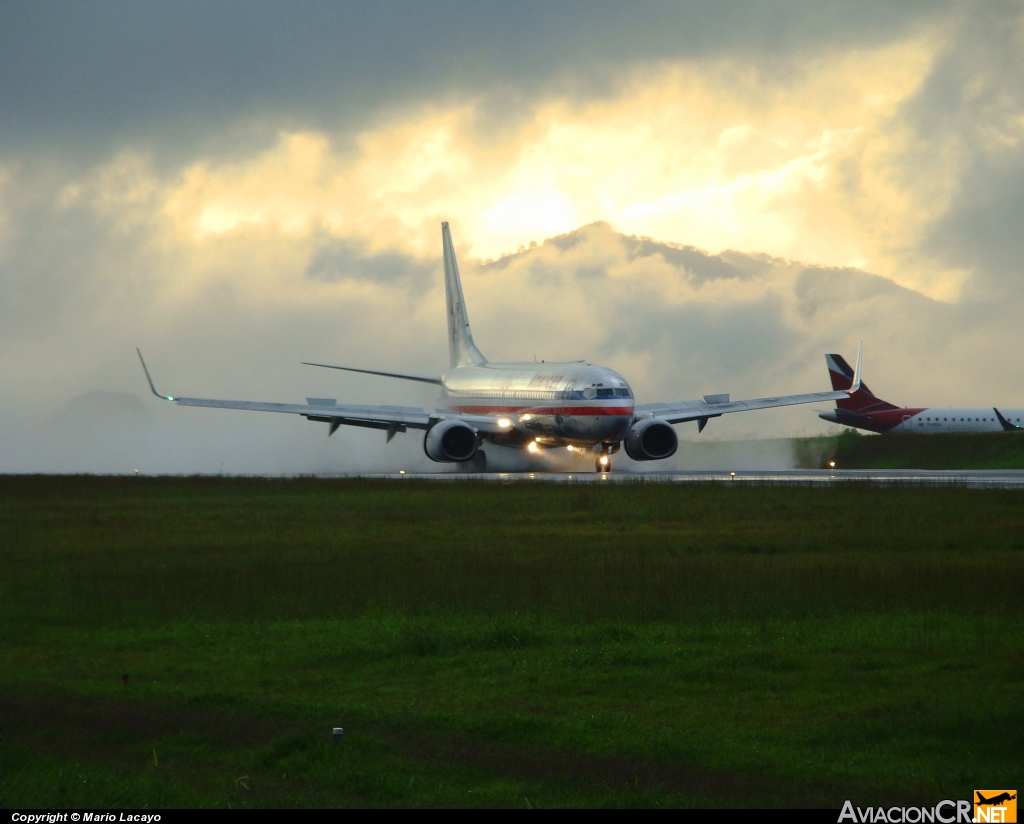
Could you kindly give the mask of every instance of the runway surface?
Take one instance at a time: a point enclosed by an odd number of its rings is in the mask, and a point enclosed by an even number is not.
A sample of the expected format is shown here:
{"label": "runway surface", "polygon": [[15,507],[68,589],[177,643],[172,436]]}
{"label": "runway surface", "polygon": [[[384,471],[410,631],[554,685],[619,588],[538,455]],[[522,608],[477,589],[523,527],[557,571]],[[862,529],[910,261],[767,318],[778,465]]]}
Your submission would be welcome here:
{"label": "runway surface", "polygon": [[499,482],[601,483],[614,482],[700,483],[705,482],[795,485],[844,484],[954,486],[997,488],[1024,488],[1024,470],[813,470],[796,469],[772,471],[669,471],[638,473],[628,472],[596,473],[592,472],[568,473],[529,472],[523,473],[478,473],[460,472],[438,473],[364,474],[360,477],[451,481],[473,480]]}

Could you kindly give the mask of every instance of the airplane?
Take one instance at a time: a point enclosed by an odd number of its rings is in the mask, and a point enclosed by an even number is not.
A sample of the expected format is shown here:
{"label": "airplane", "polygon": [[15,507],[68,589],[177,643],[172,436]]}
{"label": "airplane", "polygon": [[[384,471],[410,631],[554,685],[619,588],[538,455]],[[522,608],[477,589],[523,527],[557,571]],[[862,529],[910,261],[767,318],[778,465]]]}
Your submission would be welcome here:
{"label": "airplane", "polygon": [[[857,392],[849,391],[854,381],[854,371],[840,354],[826,354],[826,360],[833,389],[848,391],[848,397],[837,399],[835,409],[817,413],[822,419],[845,426],[880,433],[908,433],[929,434],[953,432],[987,432],[1024,430],[1024,409],[972,408],[901,408],[876,397],[866,384],[860,383]],[[857,378],[859,381],[860,365],[858,360]]]}
{"label": "airplane", "polygon": [[597,473],[611,471],[611,456],[622,447],[634,461],[655,461],[672,457],[679,443],[673,425],[695,420],[702,432],[710,419],[730,413],[852,398],[860,389],[859,368],[851,384],[842,390],[735,401],[726,394],[705,395],[702,400],[637,404],[628,382],[614,370],[582,361],[506,363],[489,362],[474,344],[449,225],[441,223],[447,313],[450,368],[435,377],[309,362],[305,365],[437,385],[442,406],[434,411],[405,406],[340,404],[332,398],[307,398],[307,404],[272,403],[181,397],[162,394],[156,389],[140,350],[136,349],[152,393],[158,397],[179,405],[295,414],[328,425],[328,437],[343,425],[386,430],[386,441],[411,429],[424,431],[423,450],[434,462],[460,464],[481,472],[487,467],[484,443],[526,450],[534,455],[557,448],[594,456]]}
{"label": "airplane", "polygon": [[1002,804],[1007,801],[1016,799],[1017,795],[1018,794],[1005,791],[997,795],[990,799],[986,798],[980,791],[976,791],[978,799],[976,804],[981,805],[992,805],[997,806]]}

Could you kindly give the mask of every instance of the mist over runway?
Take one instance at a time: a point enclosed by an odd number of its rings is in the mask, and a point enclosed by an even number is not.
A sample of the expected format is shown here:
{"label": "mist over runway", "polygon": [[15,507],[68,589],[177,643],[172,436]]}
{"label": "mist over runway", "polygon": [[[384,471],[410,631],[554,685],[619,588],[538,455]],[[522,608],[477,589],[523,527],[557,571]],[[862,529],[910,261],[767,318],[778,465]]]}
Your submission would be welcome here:
{"label": "mist over runway", "polygon": [[725,483],[786,485],[839,485],[852,483],[885,486],[889,485],[958,486],[985,488],[1024,488],[1024,470],[823,470],[794,469],[770,471],[677,471],[589,473],[562,473],[540,472],[512,473],[418,473],[363,475],[357,477],[385,479],[448,481],[462,481],[580,483]]}

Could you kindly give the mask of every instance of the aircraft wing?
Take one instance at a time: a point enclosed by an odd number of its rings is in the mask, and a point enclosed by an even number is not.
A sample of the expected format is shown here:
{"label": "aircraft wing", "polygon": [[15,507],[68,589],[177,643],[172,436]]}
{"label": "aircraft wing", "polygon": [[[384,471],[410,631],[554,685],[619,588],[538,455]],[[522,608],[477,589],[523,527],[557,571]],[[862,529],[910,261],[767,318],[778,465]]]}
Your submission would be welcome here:
{"label": "aircraft wing", "polygon": [[297,414],[310,420],[385,429],[393,426],[403,432],[405,428],[426,429],[430,427],[432,415],[422,408],[383,405],[379,406],[367,406],[339,404],[333,399],[308,399],[308,404],[295,404],[179,397],[161,396],[182,406],[186,406]]}
{"label": "aircraft wing", "polygon": [[140,351],[139,355],[152,393],[161,399],[185,406],[296,414],[316,422],[330,423],[329,435],[340,426],[346,425],[388,430],[389,438],[396,432],[405,432],[408,428],[426,430],[440,420],[457,417],[480,432],[491,434],[507,431],[507,427],[502,427],[497,416],[460,414],[442,410],[431,412],[418,407],[383,405],[374,406],[366,405],[338,404],[336,399],[307,398],[307,404],[297,404],[182,397],[164,395],[157,391]]}
{"label": "aircraft wing", "polygon": [[[481,432],[492,433],[505,432],[508,428],[499,426],[497,416],[471,415],[455,413],[445,410],[428,411],[421,408],[389,405],[369,406],[345,404],[338,404],[335,399],[308,398],[309,404],[295,404],[174,397],[173,401],[182,406],[187,406],[298,414],[311,421],[331,423],[331,434],[341,425],[348,425],[391,430],[404,432],[408,428],[426,430],[440,420],[454,418],[464,422]],[[158,395],[168,400],[173,399],[166,396]]]}
{"label": "aircraft wing", "polygon": [[728,395],[709,395],[703,400],[672,403],[656,403],[636,405],[635,411],[638,416],[659,418],[671,424],[717,417],[729,413],[809,403],[834,401],[849,397],[849,391],[843,390],[735,401],[729,400]]}
{"label": "aircraft wing", "polygon": [[810,403],[834,401],[850,397],[860,390],[863,346],[862,341],[858,348],[857,362],[851,387],[846,390],[820,392],[737,401],[731,401],[728,394],[705,395],[703,400],[636,405],[635,414],[639,417],[654,417],[671,424],[697,420],[701,432],[710,418],[730,413]]}

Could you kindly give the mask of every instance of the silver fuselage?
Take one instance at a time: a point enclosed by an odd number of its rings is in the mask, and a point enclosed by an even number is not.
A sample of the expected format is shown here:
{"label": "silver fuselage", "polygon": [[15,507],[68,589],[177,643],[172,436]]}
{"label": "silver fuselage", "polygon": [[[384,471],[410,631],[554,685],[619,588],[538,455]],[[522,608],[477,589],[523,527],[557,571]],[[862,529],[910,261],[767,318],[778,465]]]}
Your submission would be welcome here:
{"label": "silver fuselage", "polygon": [[534,440],[546,446],[572,445],[589,448],[599,444],[618,444],[625,436],[633,422],[634,410],[633,393],[623,377],[610,369],[579,362],[561,363],[529,363],[492,363],[455,367],[442,374],[442,405],[449,410],[465,414],[507,415],[512,425],[507,438],[495,438],[496,442],[506,440],[510,443]]}

